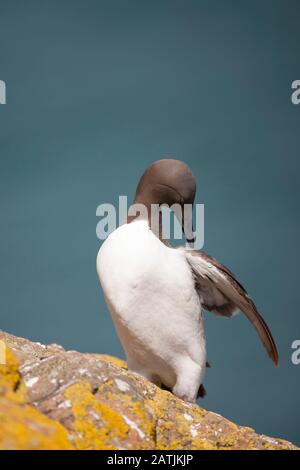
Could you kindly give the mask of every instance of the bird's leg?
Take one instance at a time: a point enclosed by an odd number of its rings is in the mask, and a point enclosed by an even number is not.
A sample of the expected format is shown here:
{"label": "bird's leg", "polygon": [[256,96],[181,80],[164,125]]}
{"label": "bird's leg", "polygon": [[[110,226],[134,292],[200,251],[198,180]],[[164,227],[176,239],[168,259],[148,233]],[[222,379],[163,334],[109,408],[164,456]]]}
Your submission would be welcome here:
{"label": "bird's leg", "polygon": [[[198,391],[197,398],[204,398],[207,394],[207,392],[203,384],[201,384]],[[207,360],[206,362],[206,368],[210,368],[211,366],[209,362]]]}
{"label": "bird's leg", "polygon": [[204,398],[207,394],[206,390],[203,384],[201,384],[198,391],[197,398]]}

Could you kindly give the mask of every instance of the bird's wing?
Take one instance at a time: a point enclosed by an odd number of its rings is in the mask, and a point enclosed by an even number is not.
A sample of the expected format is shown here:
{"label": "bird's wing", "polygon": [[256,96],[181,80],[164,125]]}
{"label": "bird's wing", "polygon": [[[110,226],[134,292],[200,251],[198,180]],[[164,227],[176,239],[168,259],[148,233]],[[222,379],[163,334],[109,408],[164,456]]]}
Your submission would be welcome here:
{"label": "bird's wing", "polygon": [[221,315],[229,317],[235,312],[239,310],[243,312],[251,323],[253,324],[261,339],[269,355],[275,364],[278,364],[279,358],[275,342],[269,329],[266,323],[257,310],[255,305],[243,287],[237,280],[232,272],[219,262],[202,251],[191,250],[184,248],[185,254],[194,274],[196,288],[203,308]]}

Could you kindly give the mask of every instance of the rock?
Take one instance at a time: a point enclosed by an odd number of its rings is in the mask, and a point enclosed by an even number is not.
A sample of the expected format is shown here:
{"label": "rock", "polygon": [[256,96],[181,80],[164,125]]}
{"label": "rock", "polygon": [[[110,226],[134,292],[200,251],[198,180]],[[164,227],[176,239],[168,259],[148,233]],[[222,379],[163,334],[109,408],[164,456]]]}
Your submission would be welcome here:
{"label": "rock", "polygon": [[257,434],[251,428],[241,427],[214,413],[195,405],[186,403],[139,376],[127,371],[125,362],[109,356],[66,351],[56,344],[45,346],[0,331],[0,340],[4,341],[7,351],[7,365],[0,365],[0,449],[189,449],[297,449],[294,445],[284,440]]}
{"label": "rock", "polygon": [[10,349],[7,349],[6,356],[6,365],[0,365],[0,450],[10,450],[15,449],[19,450],[52,449],[73,449],[66,430],[59,422],[52,421],[44,415],[37,409],[29,404],[26,395],[26,388],[20,374],[18,364]]}

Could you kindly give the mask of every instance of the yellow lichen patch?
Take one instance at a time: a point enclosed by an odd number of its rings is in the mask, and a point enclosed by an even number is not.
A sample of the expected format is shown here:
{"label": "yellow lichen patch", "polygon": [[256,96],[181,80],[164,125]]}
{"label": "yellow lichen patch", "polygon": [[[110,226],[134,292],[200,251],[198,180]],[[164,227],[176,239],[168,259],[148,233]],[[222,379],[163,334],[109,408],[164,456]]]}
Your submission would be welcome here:
{"label": "yellow lichen patch", "polygon": [[84,382],[80,382],[69,387],[65,393],[65,397],[71,402],[73,414],[75,418],[73,425],[73,429],[75,432],[75,444],[78,449],[116,449],[121,440],[126,438],[129,429],[122,417],[117,412],[107,405],[98,401],[92,393],[90,384]]}
{"label": "yellow lichen patch", "polygon": [[119,358],[108,355],[96,354],[93,356],[95,356],[102,360],[102,361],[111,363],[118,366],[119,367],[127,370],[127,363],[123,360],[119,359]]}
{"label": "yellow lichen patch", "polygon": [[0,450],[7,450],[13,449],[20,450],[33,450],[37,449],[46,450],[60,449],[64,450],[73,448],[68,438],[68,434],[62,425],[48,418],[31,406],[25,404],[13,402],[9,399],[5,397],[0,397]]}
{"label": "yellow lichen patch", "polygon": [[113,381],[112,379],[108,379],[106,380],[100,384],[99,383],[98,389],[101,394],[101,395],[106,393],[106,392],[110,393],[111,387],[112,389]]}
{"label": "yellow lichen patch", "polygon": [[263,445],[264,448],[266,449],[273,450],[274,448],[274,447],[271,443],[265,442]]}
{"label": "yellow lichen patch", "polygon": [[21,380],[21,377],[19,371],[19,366],[18,362],[15,357],[10,348],[6,348],[5,363],[0,365],[0,395],[11,396],[9,397],[15,401],[23,400],[25,396],[25,389],[24,385]]}
{"label": "yellow lichen patch", "polygon": [[[209,421],[204,421],[209,413],[199,406],[186,405],[167,391],[156,389],[155,394],[145,401],[155,414],[156,420],[156,448],[162,450],[169,450],[186,448],[196,450],[228,449],[236,444],[235,433],[222,436],[222,433],[219,439],[215,438],[215,425],[209,425]],[[203,427],[201,430],[201,422],[205,422],[204,426],[205,434],[203,434]]]}
{"label": "yellow lichen patch", "polygon": [[140,402],[135,402],[132,407],[132,412],[133,410],[134,415],[138,417],[141,424],[140,426],[144,433],[151,439],[153,439],[156,432],[155,426],[156,424],[156,418],[154,414],[152,415],[149,414],[149,411],[146,411],[145,405]]}
{"label": "yellow lichen patch", "polygon": [[[184,425],[182,423],[182,406],[179,405],[179,401],[172,395],[168,392],[157,388],[154,395],[146,401],[147,406],[152,409],[153,414],[154,413],[156,425],[155,429],[156,439],[156,448],[162,450],[183,448],[186,441],[191,441],[190,433],[188,429],[184,429]],[[179,408],[181,409],[180,419],[178,419]],[[176,438],[173,440],[174,433],[176,433]]]}
{"label": "yellow lichen patch", "polygon": [[228,448],[233,447],[236,443],[236,436],[232,435],[229,433],[230,434],[222,435],[218,438],[217,445],[220,448]]}
{"label": "yellow lichen patch", "polygon": [[267,450],[287,450],[290,448],[287,442],[283,440],[278,439],[273,443],[268,441],[263,443],[263,447]]}
{"label": "yellow lichen patch", "polygon": [[26,394],[24,385],[22,382],[18,362],[9,348],[6,348],[5,364],[0,365],[0,450],[11,449],[23,450],[30,449],[72,449],[66,430],[58,423],[49,419],[33,407],[25,403]]}
{"label": "yellow lichen patch", "polygon": [[[110,380],[99,386],[99,390],[98,392],[101,396],[101,401],[104,403],[109,403],[113,404],[115,411],[121,415],[125,416],[132,421],[141,432],[145,434],[145,439],[137,439],[140,441],[139,448],[144,449],[148,449],[153,448],[154,444],[155,426],[155,418],[154,413],[151,413],[152,410],[148,408],[144,401],[137,400],[134,396],[129,393],[122,393],[111,391],[107,386]],[[139,435],[138,431],[133,429],[133,431]]]}

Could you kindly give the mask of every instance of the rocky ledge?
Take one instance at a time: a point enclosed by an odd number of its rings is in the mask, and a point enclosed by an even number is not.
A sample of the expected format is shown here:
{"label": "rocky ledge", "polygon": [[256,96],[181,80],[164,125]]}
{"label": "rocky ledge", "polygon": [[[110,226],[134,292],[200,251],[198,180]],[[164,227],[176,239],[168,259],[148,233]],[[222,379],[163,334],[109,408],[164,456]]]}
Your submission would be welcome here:
{"label": "rocky ledge", "polygon": [[54,344],[47,346],[0,332],[1,346],[6,348],[6,364],[0,365],[0,449],[193,449],[207,450],[212,449],[297,449],[294,445],[284,440],[257,434],[250,427],[240,427],[217,414],[206,410],[196,405],[187,404],[137,375],[127,371],[126,363],[116,358],[103,355],[81,353],[74,351],[66,351],[60,346]]}

